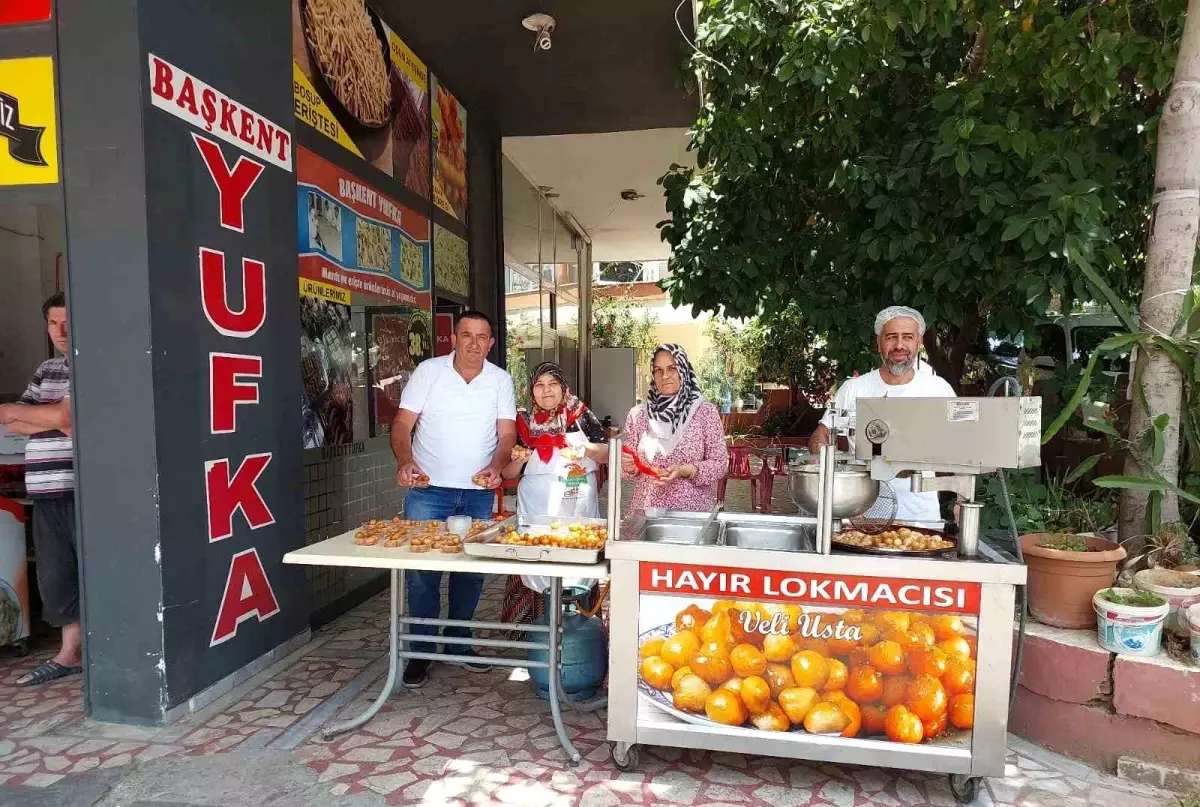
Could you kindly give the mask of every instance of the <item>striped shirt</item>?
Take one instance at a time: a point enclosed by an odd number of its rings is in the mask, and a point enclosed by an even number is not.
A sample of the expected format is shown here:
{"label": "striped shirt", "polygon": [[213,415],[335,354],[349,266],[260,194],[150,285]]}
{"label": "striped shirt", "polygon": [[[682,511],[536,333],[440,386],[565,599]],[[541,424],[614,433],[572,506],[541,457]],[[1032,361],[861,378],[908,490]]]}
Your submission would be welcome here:
{"label": "striped shirt", "polygon": [[[25,481],[27,495],[31,498],[47,498],[72,494],[75,486],[72,438],[57,429],[31,435],[25,447]],[[19,402],[32,405],[56,403],[70,396],[69,369],[65,356],[45,360],[38,368]]]}

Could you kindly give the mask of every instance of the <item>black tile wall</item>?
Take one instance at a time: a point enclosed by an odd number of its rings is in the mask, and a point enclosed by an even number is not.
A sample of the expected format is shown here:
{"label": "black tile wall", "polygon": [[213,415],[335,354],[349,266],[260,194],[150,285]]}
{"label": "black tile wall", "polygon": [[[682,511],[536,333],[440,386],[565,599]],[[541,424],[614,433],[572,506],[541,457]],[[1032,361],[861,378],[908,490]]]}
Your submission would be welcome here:
{"label": "black tile wall", "polygon": [[[304,452],[305,542],[309,545],[350,530],[372,518],[389,518],[400,513],[404,492],[395,485],[395,463],[388,439],[384,436],[361,442],[329,449],[312,449]],[[384,573],[376,570],[358,570],[316,566],[308,568],[312,611],[317,611],[351,591],[376,579]]]}

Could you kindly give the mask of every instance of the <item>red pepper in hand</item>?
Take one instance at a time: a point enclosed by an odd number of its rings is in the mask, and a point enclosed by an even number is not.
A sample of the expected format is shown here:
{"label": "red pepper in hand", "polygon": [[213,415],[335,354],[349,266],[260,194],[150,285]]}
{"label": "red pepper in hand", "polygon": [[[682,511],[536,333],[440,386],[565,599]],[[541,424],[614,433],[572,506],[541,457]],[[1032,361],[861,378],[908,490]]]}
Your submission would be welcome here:
{"label": "red pepper in hand", "polygon": [[661,472],[654,468],[645,464],[633,449],[626,445],[622,445],[622,451],[630,457],[639,473],[655,478],[661,478]]}

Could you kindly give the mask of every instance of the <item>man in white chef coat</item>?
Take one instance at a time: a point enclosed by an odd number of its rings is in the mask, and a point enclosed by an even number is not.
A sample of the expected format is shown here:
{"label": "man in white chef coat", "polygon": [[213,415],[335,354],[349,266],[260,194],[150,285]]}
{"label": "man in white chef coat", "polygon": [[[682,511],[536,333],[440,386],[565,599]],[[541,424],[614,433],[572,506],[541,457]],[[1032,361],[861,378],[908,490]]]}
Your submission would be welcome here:
{"label": "man in white chef coat", "polygon": [[[931,371],[919,367],[919,352],[926,326],[923,316],[917,310],[903,306],[891,306],[877,314],[874,326],[878,349],[882,360],[879,368],[865,375],[846,379],[836,394],[834,409],[839,416],[844,414],[852,429],[855,423],[857,399],[863,398],[906,397],[928,398],[955,397],[956,393],[949,383]],[[908,478],[898,478],[889,483],[897,499],[896,520],[934,524],[942,522],[937,492],[913,493]],[[809,447],[814,454],[829,441],[829,429],[834,427],[828,412],[811,437]],[[850,436],[850,451],[854,450],[854,437]]]}

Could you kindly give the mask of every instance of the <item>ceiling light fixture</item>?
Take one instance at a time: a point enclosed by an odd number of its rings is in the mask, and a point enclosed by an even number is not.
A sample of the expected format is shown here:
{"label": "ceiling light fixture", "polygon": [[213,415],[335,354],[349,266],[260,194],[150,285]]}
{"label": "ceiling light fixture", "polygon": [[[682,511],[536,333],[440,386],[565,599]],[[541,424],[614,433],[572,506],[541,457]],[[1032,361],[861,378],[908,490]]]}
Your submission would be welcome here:
{"label": "ceiling light fixture", "polygon": [[527,16],[521,21],[524,28],[534,33],[535,39],[533,48],[534,52],[551,50],[551,34],[555,31],[556,21],[552,16],[542,13],[535,13]]}

